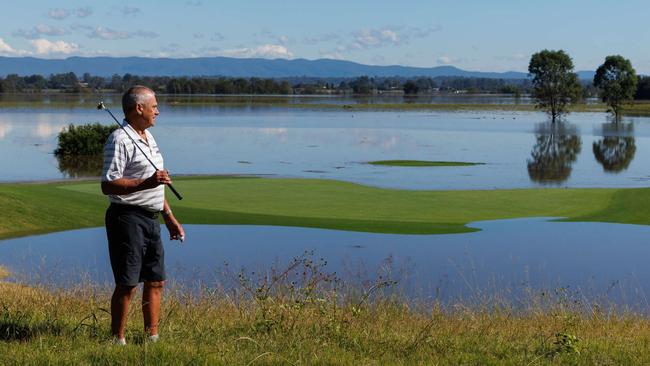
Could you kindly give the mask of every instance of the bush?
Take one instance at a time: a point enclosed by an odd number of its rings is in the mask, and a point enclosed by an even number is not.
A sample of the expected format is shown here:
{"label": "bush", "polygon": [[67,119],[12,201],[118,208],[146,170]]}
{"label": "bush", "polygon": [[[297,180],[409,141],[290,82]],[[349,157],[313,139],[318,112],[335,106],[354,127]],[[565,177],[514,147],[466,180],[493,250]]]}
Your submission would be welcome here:
{"label": "bush", "polygon": [[79,126],[75,126],[71,124],[60,132],[58,136],[58,146],[54,153],[58,156],[92,156],[102,154],[104,145],[109,136],[115,129],[120,128],[116,125],[108,126],[104,126],[98,123],[92,123]]}

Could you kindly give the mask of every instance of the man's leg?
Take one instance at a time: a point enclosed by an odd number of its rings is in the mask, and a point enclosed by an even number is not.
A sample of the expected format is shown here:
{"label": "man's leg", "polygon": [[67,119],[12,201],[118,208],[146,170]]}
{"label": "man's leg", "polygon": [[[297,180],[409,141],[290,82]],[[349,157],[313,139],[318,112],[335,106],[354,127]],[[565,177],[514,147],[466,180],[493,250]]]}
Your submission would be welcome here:
{"label": "man's leg", "polygon": [[119,339],[125,338],[125,331],[129,305],[131,298],[135,291],[136,287],[134,286],[116,285],[111,301],[111,326],[113,335]]}
{"label": "man's leg", "polygon": [[147,335],[158,335],[158,325],[161,300],[165,281],[145,281],[144,285],[142,301],[142,308],[144,320],[144,330]]}

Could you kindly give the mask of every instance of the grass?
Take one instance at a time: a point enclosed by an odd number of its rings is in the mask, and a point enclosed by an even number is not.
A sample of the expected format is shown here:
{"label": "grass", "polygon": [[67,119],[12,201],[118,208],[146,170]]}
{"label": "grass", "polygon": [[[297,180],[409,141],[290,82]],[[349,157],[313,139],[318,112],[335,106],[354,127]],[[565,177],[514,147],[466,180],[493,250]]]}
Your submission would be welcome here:
{"label": "grass", "polygon": [[376,165],[388,166],[411,167],[433,167],[466,166],[482,165],[483,163],[462,162],[440,161],[434,161],[412,160],[382,160],[378,161],[371,161],[367,164]]}
{"label": "grass", "polygon": [[409,302],[383,292],[380,282],[374,284],[375,292],[369,287],[355,291],[332,278],[321,265],[305,257],[296,259],[282,271],[262,271],[271,274],[262,278],[238,274],[233,289],[205,288],[191,293],[175,287],[165,293],[160,324],[161,342],[154,344],[146,343],[141,329],[142,319],[138,297],[132,301],[127,329],[128,346],[120,348],[110,345],[109,320],[110,288],[82,285],[77,288],[52,290],[0,282],[0,364],[39,365],[43,364],[86,365],[130,364],[155,365],[419,365],[425,364],[446,365],[546,365],[647,364],[650,360],[650,319],[638,314],[624,311],[611,311],[594,305],[587,307],[564,293],[532,295],[524,306],[514,308],[504,303],[462,304],[442,305],[434,301]]}
{"label": "grass", "polygon": [[[443,191],[419,191],[375,188],[356,184],[329,180],[219,177],[189,177],[174,179],[174,185],[186,199],[179,201],[168,195],[176,216],[185,224],[238,224],[294,226],[386,233],[417,234],[436,234],[469,232],[477,230],[466,226],[469,222],[487,220],[527,217],[563,217],[573,221],[594,221],[650,225],[650,189],[538,189]],[[0,184],[0,238],[6,238],[73,229],[102,226],[107,199],[101,194],[98,181],[78,182],[17,184]]]}

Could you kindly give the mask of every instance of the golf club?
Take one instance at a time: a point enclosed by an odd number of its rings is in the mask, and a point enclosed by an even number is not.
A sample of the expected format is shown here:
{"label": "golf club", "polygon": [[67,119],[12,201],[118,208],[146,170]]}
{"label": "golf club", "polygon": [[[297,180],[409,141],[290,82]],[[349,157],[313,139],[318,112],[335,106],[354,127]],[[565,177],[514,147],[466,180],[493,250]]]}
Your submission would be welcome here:
{"label": "golf club", "polygon": [[[110,114],[113,119],[118,125],[123,130],[133,143],[140,151],[157,172],[159,170],[149,157],[145,153],[139,145],[135,141],[122,125],[112,113],[104,104],[101,100],[97,106],[97,110],[104,110]],[[182,200],[182,197],[171,184],[166,184],[170,189],[179,200]],[[181,243],[183,240],[181,238]]]}

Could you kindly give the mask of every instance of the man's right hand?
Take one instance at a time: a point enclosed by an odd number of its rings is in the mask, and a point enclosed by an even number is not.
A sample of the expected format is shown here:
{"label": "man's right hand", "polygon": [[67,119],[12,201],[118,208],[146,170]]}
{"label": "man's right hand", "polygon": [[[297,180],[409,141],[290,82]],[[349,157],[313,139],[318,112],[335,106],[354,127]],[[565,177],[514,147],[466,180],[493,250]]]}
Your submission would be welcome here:
{"label": "man's right hand", "polygon": [[147,178],[147,186],[153,188],[163,184],[171,184],[172,182],[170,177],[169,176],[168,171],[164,170],[157,170],[151,177]]}
{"label": "man's right hand", "polygon": [[172,182],[167,171],[165,170],[157,170],[151,177],[144,179],[131,179],[121,178],[111,181],[105,181],[101,183],[102,192],[105,194],[118,195],[124,195],[147,189],[151,189],[159,186],[163,184],[171,184]]}

